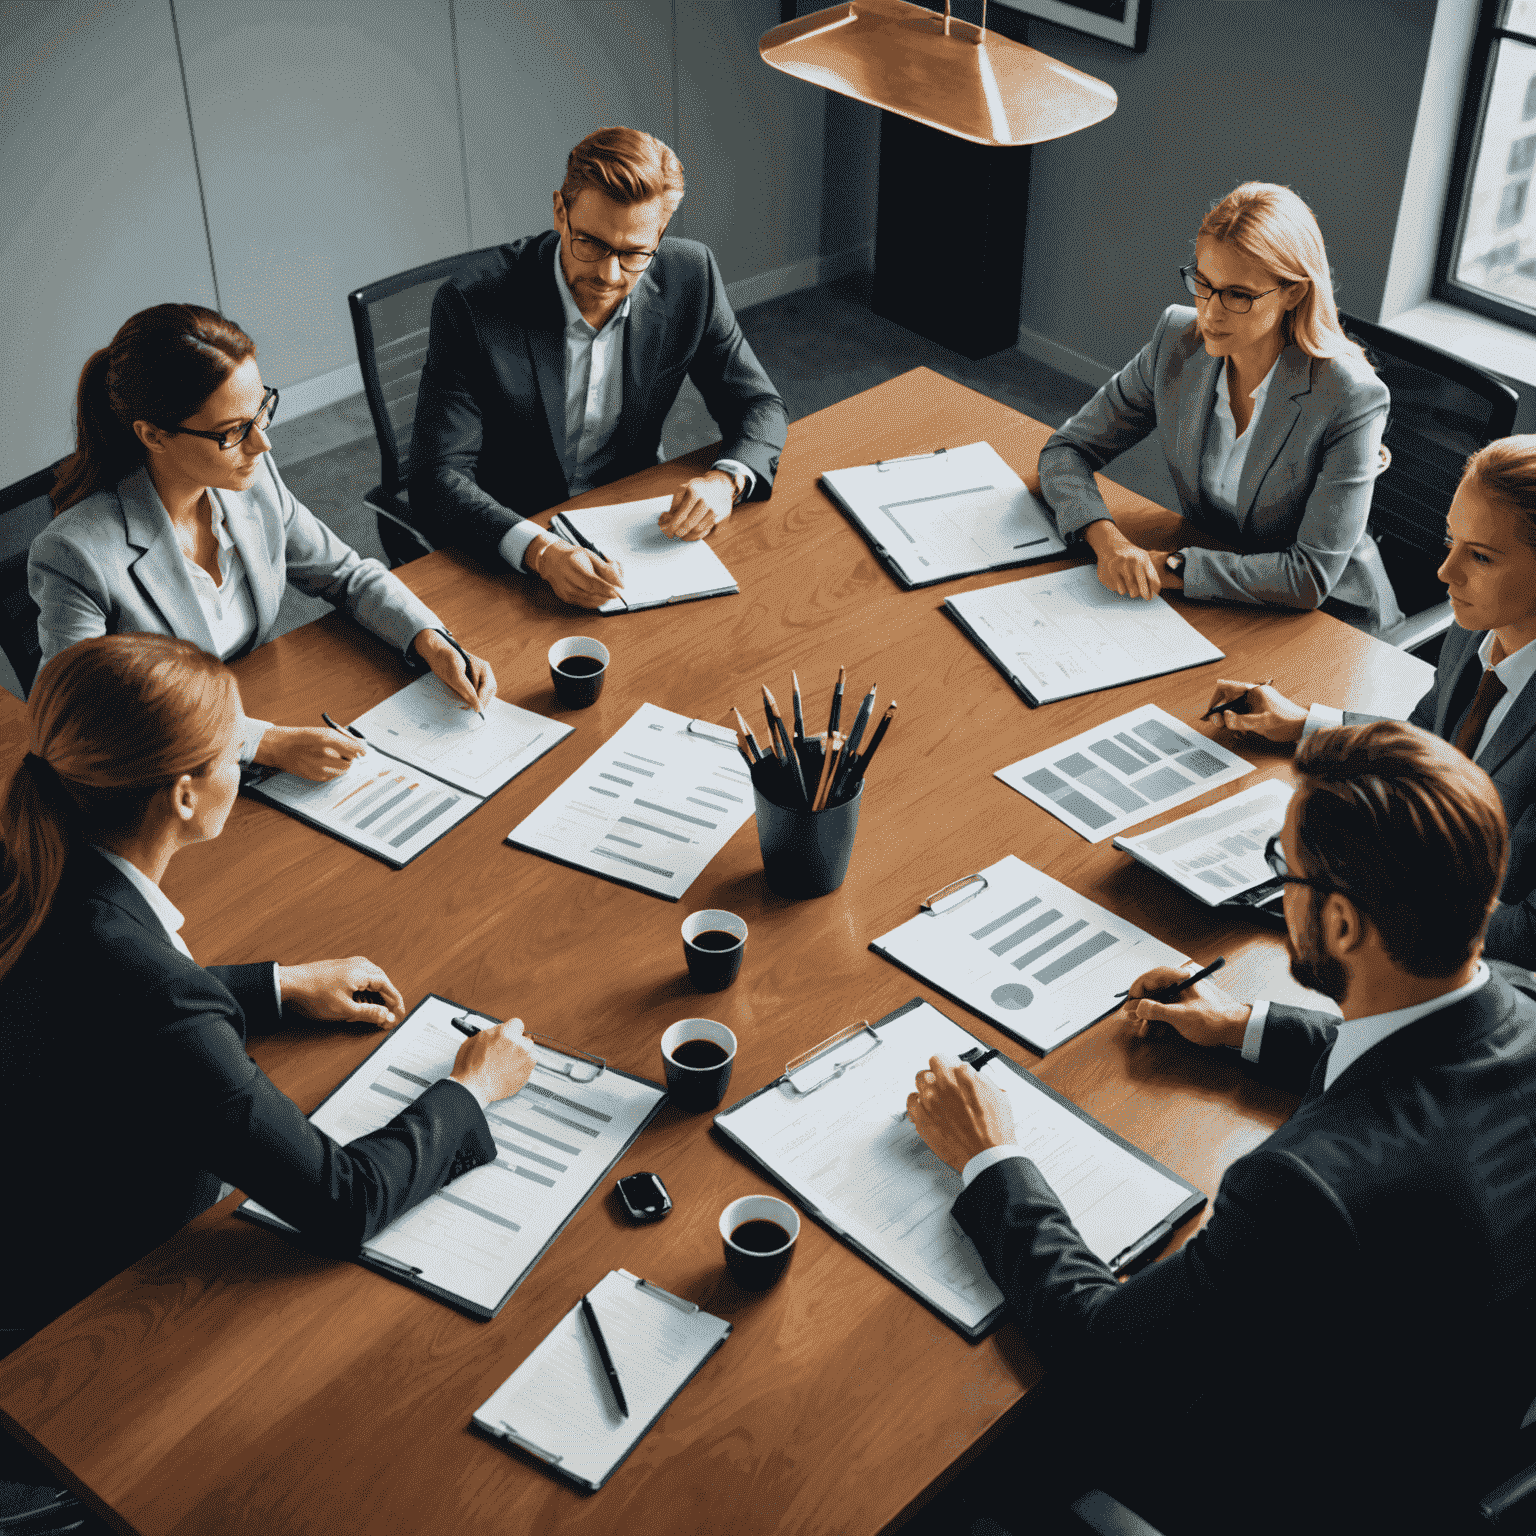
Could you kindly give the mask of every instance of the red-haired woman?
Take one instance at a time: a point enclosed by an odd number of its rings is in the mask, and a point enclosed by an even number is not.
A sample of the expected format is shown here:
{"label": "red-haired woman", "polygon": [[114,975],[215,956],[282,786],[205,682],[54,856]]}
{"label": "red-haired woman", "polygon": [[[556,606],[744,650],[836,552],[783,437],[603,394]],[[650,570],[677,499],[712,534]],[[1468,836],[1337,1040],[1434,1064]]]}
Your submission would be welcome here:
{"label": "red-haired woman", "polygon": [[[533,1067],[515,1019],[465,1040],[449,1078],[431,1085],[383,1129],[342,1146],[316,1129],[245,1054],[246,1032],[273,1028],[283,1015],[392,1024],[404,1005],[385,973],[362,957],[287,968],[266,964],[202,968],[179,937],[181,917],[159,886],[177,850],[218,836],[238,790],[239,694],[228,668],[187,640],[136,633],[82,641],[42,666],[28,704],[31,748],[5,790],[0,886],[0,1219],[16,1261],[0,1266],[0,1354],[154,1248],[219,1197],[221,1179],[254,1196],[326,1253],[347,1255],[418,1201],[496,1153],[482,1108],[521,1089]],[[382,994],[384,1007],[353,1000],[364,989]]]}
{"label": "red-haired woman", "polygon": [[[491,668],[479,658],[462,659],[436,615],[377,561],[361,557],[290,495],[277,470],[266,433],[277,407],[277,390],[263,387],[251,338],[234,323],[201,305],[162,304],[136,314],[84,365],[77,396],[77,451],[62,465],[53,492],[56,520],[32,541],[28,584],[40,611],[38,629],[44,661],[83,639],[110,633],[137,632],[177,635],[226,660],[270,639],[286,583],[332,602],[401,652],[409,666],[424,662],[465,702],[481,709],[496,689]],[[325,728],[281,726],[241,718],[240,758],[322,780],[341,774],[361,748],[352,738]]]}
{"label": "red-haired woman", "polygon": [[[1064,537],[1081,536],[1095,550],[1101,583],[1117,593],[1148,598],[1169,587],[1203,599],[1329,611],[1362,629],[1380,630],[1402,617],[1366,525],[1390,394],[1340,326],[1321,232],[1308,206],[1288,188],[1252,181],[1237,188],[1209,211],[1196,236],[1194,263],[1179,269],[1196,307],[1169,306],[1149,343],[1046,443],[1039,460],[1040,487]],[[1093,472],[1155,431],[1179,495],[1183,535],[1229,546],[1143,550],[1118,528],[1094,482]]]}

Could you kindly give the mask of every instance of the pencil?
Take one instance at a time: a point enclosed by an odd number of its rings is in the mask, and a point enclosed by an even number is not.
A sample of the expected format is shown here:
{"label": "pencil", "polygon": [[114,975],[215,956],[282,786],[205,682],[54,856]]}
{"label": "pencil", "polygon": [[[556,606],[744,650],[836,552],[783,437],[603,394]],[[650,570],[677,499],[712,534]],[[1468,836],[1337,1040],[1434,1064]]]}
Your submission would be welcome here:
{"label": "pencil", "polygon": [[810,808],[814,814],[824,808],[837,756],[837,744],[842,738],[835,733],[829,733],[828,740],[814,798]]}
{"label": "pencil", "polygon": [[779,736],[774,724],[774,715],[769,705],[769,691],[765,684],[763,688],[764,700],[763,704],[767,728],[770,750],[775,760],[781,767],[786,766],[781,748]]}
{"label": "pencil", "polygon": [[792,670],[792,705],[795,743],[797,747],[804,744],[805,739],[805,732],[801,692],[796,671]]}
{"label": "pencil", "polygon": [[855,718],[854,724],[847,737],[846,751],[850,756],[857,751],[873,707],[878,688],[872,686],[862,702]]}
{"label": "pencil", "polygon": [[738,738],[745,748],[749,748],[752,755],[749,760],[754,764],[762,759],[763,754],[739,709],[733,705],[732,709],[736,717],[738,729]]}
{"label": "pencil", "polygon": [[783,740],[794,782],[798,787],[803,804],[808,808],[810,804],[801,763],[788,729],[785,725],[775,700],[767,685],[763,685],[763,694],[771,725]]}
{"label": "pencil", "polygon": [[898,705],[894,700],[887,708],[872,738],[869,746],[860,757],[847,777],[845,788],[850,790],[861,781],[867,771],[869,763],[885,736]]}
{"label": "pencil", "polygon": [[836,686],[833,694],[827,730],[829,738],[839,728],[841,708],[845,686],[846,668],[840,665]]}

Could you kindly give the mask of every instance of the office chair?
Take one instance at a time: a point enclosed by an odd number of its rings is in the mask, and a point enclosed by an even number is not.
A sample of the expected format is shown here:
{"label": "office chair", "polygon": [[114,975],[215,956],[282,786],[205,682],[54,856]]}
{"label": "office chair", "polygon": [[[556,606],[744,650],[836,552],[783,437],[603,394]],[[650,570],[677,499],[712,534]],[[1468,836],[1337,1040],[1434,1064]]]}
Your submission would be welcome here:
{"label": "office chair", "polygon": [[29,692],[41,660],[37,628],[38,611],[27,588],[27,558],[31,541],[51,520],[52,508],[49,496],[57,468],[56,464],[0,490],[0,645],[14,672],[23,697]]}
{"label": "office chair", "polygon": [[376,513],[380,541],[393,568],[434,549],[411,516],[408,499],[409,453],[419,379],[426,356],[432,301],[441,282],[466,272],[497,248],[488,247],[431,262],[360,288],[348,295],[360,367],[380,452],[382,483],[365,494],[363,503]]}
{"label": "office chair", "polygon": [[1485,444],[1512,432],[1519,398],[1515,391],[1490,375],[1438,349],[1339,312],[1346,333],[1360,344],[1392,395],[1383,441],[1391,457],[1375,482],[1369,526],[1406,619],[1378,636],[1399,648],[1415,652],[1441,637],[1453,621],[1443,583],[1434,574],[1444,558],[1445,518],[1467,457]]}

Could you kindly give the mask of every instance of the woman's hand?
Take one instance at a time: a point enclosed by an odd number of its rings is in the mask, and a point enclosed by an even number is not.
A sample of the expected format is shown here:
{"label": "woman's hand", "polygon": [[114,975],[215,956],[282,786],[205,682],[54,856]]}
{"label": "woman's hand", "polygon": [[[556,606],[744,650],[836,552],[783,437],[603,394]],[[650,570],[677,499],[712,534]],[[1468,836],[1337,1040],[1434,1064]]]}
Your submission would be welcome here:
{"label": "woman's hand", "polygon": [[[1253,684],[1219,679],[1206,713],[1219,712],[1222,727],[1235,734],[1253,736],[1277,743],[1295,743],[1300,741],[1309,712],[1269,684]],[[1246,702],[1246,708],[1230,707]]]}
{"label": "woman's hand", "polygon": [[455,646],[436,630],[422,630],[414,637],[413,647],[436,675],[471,708],[481,712],[496,695],[497,687],[495,676],[488,663],[472,654],[468,656],[468,666]]}
{"label": "woman's hand", "polygon": [[1160,556],[1155,564],[1153,554],[1134,545],[1110,520],[1102,519],[1088,525],[1084,537],[1096,553],[1098,579],[1106,588],[1119,594],[1147,599],[1157,596],[1171,574],[1162,568]]}
{"label": "woman's hand", "polygon": [[[331,959],[298,966],[279,966],[279,986],[284,1010],[319,1020],[372,1023],[384,1027],[392,1026],[405,1011],[404,1000],[383,970],[361,955],[343,959]],[[374,993],[383,1001],[376,1003],[355,997],[357,993]]]}
{"label": "woman's hand", "polygon": [[279,769],[313,781],[325,782],[340,776],[365,749],[365,743],[353,737],[324,727],[285,727],[273,725],[266,728],[253,760],[260,765]]}
{"label": "woman's hand", "polygon": [[533,1055],[522,1039],[523,1022],[515,1016],[501,1024],[486,1027],[464,1041],[457,1053],[451,1078],[469,1089],[484,1106],[512,1096],[528,1082],[535,1064]]}
{"label": "woman's hand", "polygon": [[524,562],[525,566],[544,579],[562,601],[573,606],[595,609],[621,593],[623,571],[619,562],[603,559],[594,552],[553,539],[542,539],[531,545]]}

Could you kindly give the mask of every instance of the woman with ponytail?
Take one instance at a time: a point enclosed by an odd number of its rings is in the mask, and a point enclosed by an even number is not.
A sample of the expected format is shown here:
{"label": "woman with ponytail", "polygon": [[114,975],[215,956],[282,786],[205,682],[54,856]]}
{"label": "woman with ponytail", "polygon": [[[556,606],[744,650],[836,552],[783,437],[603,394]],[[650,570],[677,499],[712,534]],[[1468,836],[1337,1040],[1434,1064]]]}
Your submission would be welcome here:
{"label": "woman with ponytail", "polygon": [[[28,586],[40,610],[39,637],[44,661],[83,639],[110,633],[143,632],[182,636],[223,660],[243,654],[272,636],[285,584],[332,602],[400,651],[410,667],[429,666],[467,705],[481,710],[496,690],[491,668],[480,658],[463,659],[434,613],[378,562],[360,556],[291,496],[276,469],[267,432],[278,407],[278,391],[263,386],[251,337],[217,312],[193,304],[162,304],[134,315],[82,369],[76,406],[77,451],[61,465],[53,493],[56,520],[32,542]],[[360,749],[355,739],[329,729],[281,726],[242,718],[240,758],[321,780],[340,775]]]}
{"label": "woman with ponytail", "polygon": [[[361,957],[302,965],[199,966],[180,937],[181,916],[159,888],[166,866],[179,849],[218,836],[238,789],[238,690],[225,665],[184,639],[123,634],[83,641],[43,665],[29,700],[30,750],[5,789],[0,857],[0,1164],[5,1170],[0,1222],[21,1262],[0,1265],[0,1354],[148,1252],[217,1198],[224,1180],[258,1199],[326,1253],[347,1255],[419,1200],[496,1154],[482,1108],[520,1089],[533,1068],[516,1019],[484,1031],[460,1047],[451,1077],[429,1087],[382,1130],[343,1146],[318,1131],[245,1054],[246,1035],[295,1015],[389,1025],[402,1013],[401,997],[381,969]],[[63,1219],[86,1193],[89,1219]],[[364,990],[382,995],[384,1007],[354,1000]]]}
{"label": "woman with ponytail", "polygon": [[[1303,199],[1284,186],[1250,181],[1236,188],[1209,211],[1196,234],[1193,262],[1178,270],[1195,305],[1166,308],[1149,343],[1046,443],[1039,460],[1039,486],[1065,538],[1080,537],[1095,550],[1101,584],[1122,595],[1147,599],[1166,587],[1202,599],[1325,611],[1372,632],[1399,621],[1401,614],[1367,524],[1390,393],[1340,326],[1322,235]],[[1183,516],[1151,535],[1160,547],[1145,549],[1115,522],[1094,481],[1094,472],[1153,432],[1164,450]]]}

